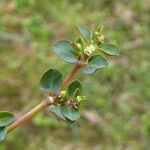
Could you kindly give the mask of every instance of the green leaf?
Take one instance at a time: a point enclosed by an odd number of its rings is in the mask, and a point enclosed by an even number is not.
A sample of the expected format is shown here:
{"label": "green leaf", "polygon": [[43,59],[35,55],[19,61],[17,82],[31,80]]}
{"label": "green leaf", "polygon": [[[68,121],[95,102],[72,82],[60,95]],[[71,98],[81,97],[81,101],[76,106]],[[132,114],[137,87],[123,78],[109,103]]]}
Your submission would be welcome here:
{"label": "green leaf", "polygon": [[85,44],[84,40],[82,36],[79,36],[76,41],[77,43],[81,44],[82,48],[84,48]]}
{"label": "green leaf", "polygon": [[79,26],[79,30],[80,32],[87,42],[90,42],[91,38],[91,32],[87,27],[83,26]]}
{"label": "green leaf", "polygon": [[57,42],[55,45],[54,43],[53,50],[61,59],[62,59],[67,62],[74,63],[77,61],[76,55],[72,46],[68,41],[61,41]]}
{"label": "green leaf", "polygon": [[100,49],[107,54],[112,55],[119,55],[119,51],[120,51],[115,45],[107,43],[103,43],[105,44],[101,44]]}
{"label": "green leaf", "polygon": [[74,96],[74,92],[75,93],[77,89],[81,91],[79,92],[82,93],[82,85],[80,81],[76,79],[72,81],[69,85],[67,91],[67,97],[68,99]]}
{"label": "green leaf", "polygon": [[78,55],[81,55],[82,51],[78,46],[77,43],[72,42],[71,44],[74,49],[75,49],[75,53]]}
{"label": "green leaf", "polygon": [[3,127],[10,124],[14,119],[14,115],[12,113],[8,112],[7,112],[3,111],[5,112],[0,112],[0,127]]}
{"label": "green leaf", "polygon": [[81,94],[82,94],[80,89],[78,87],[73,94],[72,97],[73,99],[77,97],[77,96],[81,96]]}
{"label": "green leaf", "polygon": [[62,80],[62,74],[57,70],[51,69],[49,70],[43,74],[43,75],[41,79],[40,84],[41,89],[47,92],[51,92],[55,93],[59,91],[61,86]]}
{"label": "green leaf", "polygon": [[99,26],[97,29],[97,32],[100,33],[102,32],[103,28],[103,26]]}
{"label": "green leaf", "polygon": [[90,57],[88,61],[88,64],[87,65],[82,67],[81,70],[83,73],[88,74],[94,73],[97,69],[107,67],[108,65],[108,63],[107,58],[106,60],[103,56],[99,55],[95,55],[91,57]]}
{"label": "green leaf", "polygon": [[4,125],[4,127],[0,127],[0,141],[4,140],[7,134],[7,129]]}
{"label": "green leaf", "polygon": [[65,121],[66,121],[66,120],[62,114],[61,113],[60,106],[51,105],[50,107],[49,105],[49,111],[55,115],[57,117]]}
{"label": "green leaf", "polygon": [[61,109],[61,114],[68,120],[72,122],[76,121],[80,116],[79,110],[73,107],[67,106],[62,106]]}
{"label": "green leaf", "polygon": [[62,91],[60,92],[61,96],[61,99],[58,101],[62,101],[60,102],[65,101],[67,100],[67,94],[66,93],[68,92],[64,91]]}

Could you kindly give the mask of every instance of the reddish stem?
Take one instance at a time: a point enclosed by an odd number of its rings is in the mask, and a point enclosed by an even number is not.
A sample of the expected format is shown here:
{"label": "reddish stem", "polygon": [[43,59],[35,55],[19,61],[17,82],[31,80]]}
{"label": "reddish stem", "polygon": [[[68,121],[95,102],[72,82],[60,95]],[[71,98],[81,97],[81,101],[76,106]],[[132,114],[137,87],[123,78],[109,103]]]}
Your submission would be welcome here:
{"label": "reddish stem", "polygon": [[81,66],[80,64],[76,64],[69,75],[64,79],[62,85],[62,90],[66,84],[70,81],[71,81],[73,77],[77,72]]}
{"label": "reddish stem", "polygon": [[43,110],[47,107],[51,105],[52,103],[48,100],[47,99],[45,100],[41,103],[39,104],[31,110],[17,120],[9,126],[7,132],[8,130],[8,134],[9,133],[16,128],[22,124],[26,122],[39,112]]}

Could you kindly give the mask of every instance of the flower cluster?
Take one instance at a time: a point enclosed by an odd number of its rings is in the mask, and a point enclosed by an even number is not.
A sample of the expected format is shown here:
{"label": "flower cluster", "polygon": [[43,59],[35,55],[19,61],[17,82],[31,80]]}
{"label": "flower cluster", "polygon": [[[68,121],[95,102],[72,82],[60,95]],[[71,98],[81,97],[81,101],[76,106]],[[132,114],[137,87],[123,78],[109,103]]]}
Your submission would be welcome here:
{"label": "flower cluster", "polygon": [[101,34],[101,35],[97,37],[98,41],[101,43],[103,43],[105,38],[105,36]]}
{"label": "flower cluster", "polygon": [[61,91],[57,93],[58,102],[59,100],[61,103],[62,104],[76,108],[76,109],[80,107],[86,99],[86,97],[84,96],[82,96],[78,94],[74,95],[73,97],[68,99],[67,96],[67,91]]}
{"label": "flower cluster", "polygon": [[[78,55],[81,56],[83,54],[87,56],[91,56],[93,53],[94,52],[97,50],[97,45],[99,45],[103,43],[105,38],[105,36],[100,32],[102,32],[102,28],[101,26],[99,27],[92,32],[91,30],[89,34],[90,36],[89,40],[87,40],[87,38],[83,36],[84,37],[80,36],[78,37],[76,41],[77,42],[72,43],[72,45]],[[86,30],[88,30],[87,27]]]}

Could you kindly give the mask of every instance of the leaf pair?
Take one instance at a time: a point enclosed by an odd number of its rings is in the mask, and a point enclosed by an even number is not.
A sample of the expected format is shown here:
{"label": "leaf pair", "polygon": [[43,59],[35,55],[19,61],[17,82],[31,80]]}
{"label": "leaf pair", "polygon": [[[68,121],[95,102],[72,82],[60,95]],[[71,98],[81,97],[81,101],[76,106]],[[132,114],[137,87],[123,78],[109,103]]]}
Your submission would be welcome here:
{"label": "leaf pair", "polygon": [[[74,55],[74,53],[73,48],[72,48],[70,43],[66,41],[61,41],[57,43],[56,43],[53,48],[53,50],[57,53],[55,54],[59,54],[57,55],[64,60],[68,62],[76,62],[77,60]],[[104,57],[99,55],[95,55],[95,56],[90,57],[88,61],[88,64],[86,66],[82,67],[81,71],[86,74],[90,74],[95,72],[97,69],[106,67],[108,66],[108,62],[107,61]],[[45,85],[41,87],[50,93],[50,91],[53,92],[57,92],[59,88],[58,85],[56,88],[56,83],[52,84],[52,82],[51,84],[49,79],[49,84],[47,81],[48,77],[46,77],[47,75],[50,76],[47,74],[50,74],[50,70],[45,74],[44,79],[45,77],[44,81],[42,78],[41,83],[41,85]],[[59,80],[57,79],[60,84],[61,82],[60,78]],[[54,74],[58,74],[55,70]],[[90,38],[87,36],[86,39]],[[62,75],[59,75],[59,79],[60,77]],[[83,33],[86,34],[83,36],[86,36],[87,34]],[[64,48],[63,46],[64,44]]]}
{"label": "leaf pair", "polygon": [[0,141],[4,140],[7,134],[7,127],[11,122],[12,124],[12,122],[14,119],[14,115],[12,113],[8,112],[0,112]]}
{"label": "leaf pair", "polygon": [[[105,53],[111,55],[119,55],[119,51],[121,51],[117,48],[118,47],[114,45],[109,43],[105,43],[101,44],[99,48]],[[90,30],[85,26],[79,26],[79,30],[84,38],[87,42],[91,42],[90,41],[92,37],[92,34]],[[102,27],[98,27],[98,32],[101,32]]]}
{"label": "leaf pair", "polygon": [[[51,106],[49,107],[49,111],[56,115],[58,117],[62,119],[63,120],[71,122],[71,123],[77,120],[80,116],[79,110],[73,107],[65,105],[61,106]],[[67,89],[67,99],[65,100],[70,100],[70,99],[74,101],[75,102],[74,100],[76,97],[81,95],[82,93],[82,86],[80,81],[78,80],[73,80],[69,85]]]}
{"label": "leaf pair", "polygon": [[[63,75],[57,70],[51,69],[49,70],[43,74],[43,75],[40,81],[40,85],[41,89],[47,92],[58,93],[56,92],[60,91],[63,78]],[[71,81],[73,82],[68,86],[67,95],[68,98],[72,98],[71,97],[75,91],[75,90],[79,89],[81,93],[82,91],[82,86],[79,80],[73,80],[75,81]]]}
{"label": "leaf pair", "polygon": [[[54,43],[53,50],[59,57],[65,61],[70,63],[74,63],[77,62],[78,58],[77,58],[78,56],[74,50],[74,49],[71,44],[70,42],[63,40],[61,41],[60,41],[55,44]],[[91,37],[91,33],[89,29],[87,27],[81,26],[80,25],[79,30],[83,36],[86,41],[89,42],[90,42]]]}
{"label": "leaf pair", "polygon": [[[74,63],[78,61],[78,56],[74,49],[79,50],[79,52],[77,53],[81,54],[80,49],[77,44],[78,43],[72,43],[72,45],[67,41],[60,41],[53,46],[53,51],[61,58],[65,61],[67,62]],[[88,60],[86,66],[83,66],[81,69],[82,72],[86,74],[90,74],[95,72],[97,69],[106,67],[108,66],[108,62],[107,59],[100,55],[93,55],[95,56],[91,56]],[[77,40],[81,41],[79,43],[83,48],[83,45],[87,45],[91,44],[91,42],[93,39],[93,33],[90,29],[85,26],[79,26],[79,30],[81,34],[84,39],[82,41],[80,38]],[[115,45],[107,43],[102,43],[99,45],[96,44],[95,42],[94,42],[97,46],[96,46],[100,53],[101,51],[109,55],[119,55],[119,50]],[[96,31],[99,32],[101,32],[101,27],[98,27]],[[83,43],[84,41],[84,44]]]}
{"label": "leaf pair", "polygon": [[[108,62],[107,59],[100,55],[93,55],[95,56],[91,56],[88,60],[88,61],[87,65],[82,67],[81,70],[83,73],[88,74],[94,73],[97,69],[106,67],[108,66]],[[104,43],[100,45],[99,49],[105,53],[111,55],[119,55],[119,50],[115,45],[107,43]],[[82,35],[86,40],[87,42],[91,42],[90,41],[92,37],[92,34],[90,30],[86,27],[84,26],[80,26],[79,29]],[[101,32],[101,27],[99,27],[97,31],[100,32]]]}
{"label": "leaf pair", "polygon": [[[102,56],[97,54],[97,55],[92,56],[88,59],[88,63],[87,65],[82,67],[81,70],[83,73],[88,74],[94,73],[97,69],[102,68],[104,68],[108,66],[108,60]],[[119,50],[115,45],[107,43],[103,43],[105,44],[101,44],[100,49],[100,50],[109,55],[119,55]]]}

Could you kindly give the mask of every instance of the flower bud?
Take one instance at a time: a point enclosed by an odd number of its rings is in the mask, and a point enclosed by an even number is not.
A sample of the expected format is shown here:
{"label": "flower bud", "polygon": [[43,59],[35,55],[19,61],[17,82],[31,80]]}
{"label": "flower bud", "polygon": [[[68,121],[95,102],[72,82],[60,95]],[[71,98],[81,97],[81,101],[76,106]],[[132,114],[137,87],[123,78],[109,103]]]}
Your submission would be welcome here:
{"label": "flower bud", "polygon": [[61,96],[64,100],[66,97],[66,91],[61,91]]}
{"label": "flower bud", "polygon": [[95,34],[97,36],[100,34],[96,31]]}

